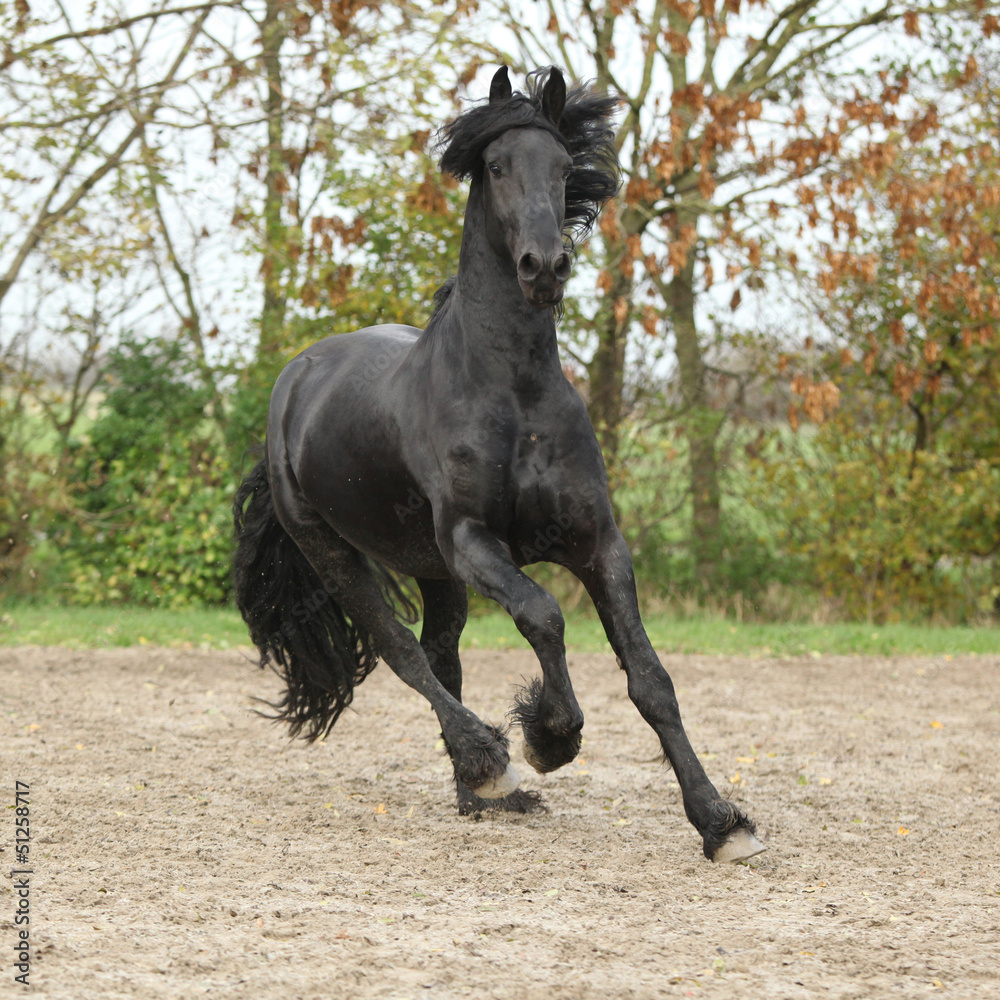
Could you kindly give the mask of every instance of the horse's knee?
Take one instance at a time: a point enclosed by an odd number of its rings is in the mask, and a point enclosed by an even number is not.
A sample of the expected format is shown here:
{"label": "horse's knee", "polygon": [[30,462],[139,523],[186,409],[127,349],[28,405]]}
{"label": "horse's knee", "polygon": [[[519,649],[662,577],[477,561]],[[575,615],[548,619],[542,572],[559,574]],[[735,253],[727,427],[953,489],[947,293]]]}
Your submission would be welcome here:
{"label": "horse's knee", "polygon": [[518,629],[535,649],[547,646],[564,646],[565,621],[558,603],[553,596],[546,591],[539,588],[512,610],[512,617]]}

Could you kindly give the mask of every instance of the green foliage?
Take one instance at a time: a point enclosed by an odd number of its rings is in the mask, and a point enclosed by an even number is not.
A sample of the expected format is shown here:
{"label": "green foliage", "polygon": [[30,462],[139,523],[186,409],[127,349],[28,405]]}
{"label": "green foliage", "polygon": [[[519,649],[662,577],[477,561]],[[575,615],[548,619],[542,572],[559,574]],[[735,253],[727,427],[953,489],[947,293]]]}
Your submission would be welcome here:
{"label": "green foliage", "polygon": [[688,481],[689,447],[681,425],[674,423],[665,426],[654,423],[650,428],[632,424],[622,436],[614,499],[617,519],[632,552],[640,594],[655,601],[670,601],[691,595],[708,602],[740,593],[751,598],[771,585],[797,582],[798,563],[777,553],[772,525],[746,502],[747,476],[745,463],[736,460],[741,435],[736,433],[718,443],[721,461],[720,484],[722,495],[720,529],[712,541],[716,571],[711,591],[705,589],[691,540],[692,520]]}
{"label": "green foliage", "polygon": [[229,594],[230,506],[234,477],[217,438],[203,415],[211,393],[196,381],[194,367],[176,341],[125,342],[113,353],[108,369],[109,389],[87,441],[77,442],[73,459],[77,505],[73,516],[59,519],[51,531],[50,562],[69,600],[80,605],[113,602],[153,603],[169,607],[225,602]]}
{"label": "green foliage", "polygon": [[56,533],[56,543],[63,553],[60,566],[68,598],[76,604],[96,604],[124,601],[173,607],[222,603],[229,594],[231,527],[229,512],[233,487],[228,475],[221,475],[209,452],[184,452],[177,441],[160,448],[157,465],[140,469],[118,460],[110,464],[100,491],[103,505],[85,518]]}
{"label": "green foliage", "polygon": [[37,583],[31,562],[31,554],[37,538],[53,518],[61,516],[68,508],[70,503],[64,479],[60,474],[58,457],[36,447],[41,422],[25,405],[25,400],[16,387],[0,393],[0,593],[16,591],[22,593],[33,591]]}
{"label": "green foliage", "polygon": [[[722,505],[722,519],[718,535],[714,540],[713,552],[716,568],[713,587],[706,591],[695,556],[686,534],[662,524],[644,534],[642,545],[634,547],[634,559],[638,585],[642,594],[663,600],[675,600],[690,596],[709,603],[721,603],[738,594],[751,600],[772,585],[793,582],[798,565],[790,558],[781,559],[774,550],[768,537],[753,529],[736,498],[730,498]],[[686,505],[676,519],[690,525],[690,515]]]}
{"label": "green foliage", "polygon": [[295,291],[301,310],[291,323],[290,340],[301,348],[327,335],[389,322],[424,327],[431,313],[434,292],[450,276],[457,272],[464,196],[454,183],[440,174],[427,155],[416,149],[399,150],[377,169],[352,172],[332,170],[327,183],[339,192],[339,202],[351,216],[349,223],[337,218],[317,220],[315,235],[300,263],[299,285]]}
{"label": "green foliage", "polygon": [[265,438],[268,404],[274,381],[280,371],[274,364],[255,363],[238,372],[236,387],[227,402],[225,429],[225,459],[235,470],[246,466],[249,456],[262,446]]}
{"label": "green foliage", "polygon": [[[885,622],[926,618],[955,621],[976,621],[991,613],[999,593],[995,557],[1000,517],[1000,469],[981,459],[956,468],[950,456],[911,451],[904,436],[876,426],[859,426],[844,412],[818,430],[810,440],[761,455],[750,498],[780,526],[779,541],[787,556],[802,558],[822,595],[838,604],[843,618]],[[876,414],[892,407],[885,401]]]}
{"label": "green foliage", "polygon": [[31,558],[38,542],[51,522],[71,509],[72,503],[59,446],[62,439],[54,424],[64,417],[58,404],[45,399],[51,419],[47,420],[39,401],[43,380],[20,365],[12,364],[0,350],[0,595],[32,593],[41,585]]}
{"label": "green foliage", "polygon": [[[1000,346],[995,332],[1000,303],[996,288],[997,250],[995,235],[1000,218],[999,173],[991,152],[969,172],[957,156],[943,185],[938,176],[953,156],[957,136],[910,151],[899,165],[909,184],[886,184],[883,216],[849,240],[849,252],[832,255],[824,318],[837,339],[826,355],[810,350],[794,366],[809,371],[791,384],[802,397],[802,411],[822,426],[781,455],[762,455],[759,499],[782,525],[784,551],[804,557],[824,594],[840,602],[844,616],[882,621],[926,617],[972,622],[1000,609]],[[995,149],[995,119],[965,138],[971,149]],[[909,188],[927,189],[927,204],[915,204]],[[828,403],[840,399],[830,420]]]}
{"label": "green foliage", "polygon": [[89,457],[96,460],[95,472],[99,475],[106,473],[111,464],[118,461],[141,468],[162,447],[162,443],[182,436],[200,423],[211,396],[211,390],[199,383],[197,367],[187,355],[181,342],[126,339],[111,351],[105,378],[108,385],[100,415],[89,430]]}

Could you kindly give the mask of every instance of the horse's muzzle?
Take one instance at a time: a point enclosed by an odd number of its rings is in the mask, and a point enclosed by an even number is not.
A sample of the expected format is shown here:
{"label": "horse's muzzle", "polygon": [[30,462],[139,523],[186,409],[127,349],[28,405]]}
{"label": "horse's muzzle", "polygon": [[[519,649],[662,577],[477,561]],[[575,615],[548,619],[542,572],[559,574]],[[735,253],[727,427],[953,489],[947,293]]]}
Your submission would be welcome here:
{"label": "horse's muzzle", "polygon": [[525,252],[519,258],[517,264],[517,274],[519,285],[528,304],[539,310],[554,307],[562,300],[565,286],[572,270],[572,260],[568,252],[561,248],[557,253]]}

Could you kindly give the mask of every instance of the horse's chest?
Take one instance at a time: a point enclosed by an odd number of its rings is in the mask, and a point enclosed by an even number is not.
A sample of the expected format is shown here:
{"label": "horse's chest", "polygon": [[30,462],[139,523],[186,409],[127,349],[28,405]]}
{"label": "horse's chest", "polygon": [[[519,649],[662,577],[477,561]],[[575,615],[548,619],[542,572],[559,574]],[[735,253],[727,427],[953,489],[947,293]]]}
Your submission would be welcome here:
{"label": "horse's chest", "polygon": [[529,430],[519,434],[508,434],[483,444],[463,442],[452,447],[449,452],[449,467],[454,489],[472,496],[500,495],[511,499],[521,491],[533,488],[550,474],[554,459],[554,448],[550,438],[538,431]]}
{"label": "horse's chest", "polygon": [[559,460],[559,450],[553,436],[539,429],[529,429],[519,437],[516,451],[512,458],[511,467],[511,478],[515,488],[520,494],[541,492],[545,490],[558,470]]}
{"label": "horse's chest", "polygon": [[447,479],[445,489],[454,504],[460,509],[485,515],[493,521],[512,497],[512,459],[504,450],[496,447],[482,448],[467,444],[459,444],[450,449],[445,471]]}

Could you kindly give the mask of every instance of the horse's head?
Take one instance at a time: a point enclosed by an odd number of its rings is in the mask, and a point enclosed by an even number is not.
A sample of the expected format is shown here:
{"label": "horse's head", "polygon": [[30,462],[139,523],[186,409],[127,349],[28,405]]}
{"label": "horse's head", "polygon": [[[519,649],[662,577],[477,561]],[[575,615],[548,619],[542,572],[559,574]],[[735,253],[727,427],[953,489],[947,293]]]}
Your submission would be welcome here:
{"label": "horse's head", "polygon": [[487,238],[500,259],[509,259],[526,302],[539,310],[558,305],[572,269],[574,240],[587,234],[604,202],[617,191],[619,171],[614,143],[613,117],[619,101],[581,86],[568,93],[562,73],[554,67],[531,75],[527,94],[513,92],[505,66],[493,76],[489,101],[460,115],[442,129],[442,169],[458,178],[470,177],[481,192]]}
{"label": "horse's head", "polygon": [[[564,243],[566,184],[573,167],[573,160],[562,141],[548,129],[526,126],[509,129],[493,140],[483,151],[484,200],[488,238],[499,254],[507,253],[514,265],[519,285],[527,302],[537,309],[552,308],[561,301],[565,284],[572,270],[572,258]],[[552,70],[542,91],[542,112],[546,121],[557,127],[565,104],[566,88],[561,72]],[[511,87],[504,67],[494,78],[490,102],[511,98]]]}

